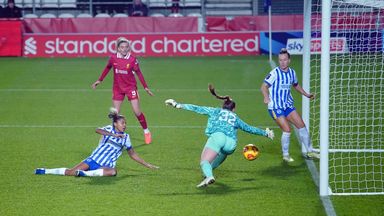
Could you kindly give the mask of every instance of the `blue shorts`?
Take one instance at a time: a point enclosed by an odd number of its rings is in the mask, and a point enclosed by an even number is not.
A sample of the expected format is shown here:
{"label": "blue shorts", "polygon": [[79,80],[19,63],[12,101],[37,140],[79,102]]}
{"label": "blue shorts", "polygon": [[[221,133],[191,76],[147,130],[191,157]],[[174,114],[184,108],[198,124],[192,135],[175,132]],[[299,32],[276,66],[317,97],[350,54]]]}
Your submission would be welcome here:
{"label": "blue shorts", "polygon": [[100,168],[101,166],[92,159],[90,158],[88,158],[83,161],[83,162],[89,166],[89,169],[87,170],[96,170]]}
{"label": "blue shorts", "polygon": [[221,132],[218,132],[211,134],[206,143],[205,148],[209,148],[213,150],[217,153],[222,153],[228,155],[232,154],[235,150],[237,145],[235,140],[225,135],[225,134]]}
{"label": "blue shorts", "polygon": [[283,110],[284,109],[274,109],[270,110],[270,108],[268,111],[271,117],[275,120],[281,116],[287,117],[289,114],[295,110],[296,110],[295,107],[289,107]]}

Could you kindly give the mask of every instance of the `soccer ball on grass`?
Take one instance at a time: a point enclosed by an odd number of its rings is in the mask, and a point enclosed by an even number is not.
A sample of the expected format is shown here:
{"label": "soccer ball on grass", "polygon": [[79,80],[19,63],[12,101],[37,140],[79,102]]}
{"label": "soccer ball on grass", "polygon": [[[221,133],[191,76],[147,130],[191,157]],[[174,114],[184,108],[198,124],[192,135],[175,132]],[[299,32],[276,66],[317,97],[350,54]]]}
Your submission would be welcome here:
{"label": "soccer ball on grass", "polygon": [[258,159],[259,153],[259,149],[253,144],[247,144],[243,149],[243,155],[245,158],[246,159],[250,161],[255,160],[257,157]]}

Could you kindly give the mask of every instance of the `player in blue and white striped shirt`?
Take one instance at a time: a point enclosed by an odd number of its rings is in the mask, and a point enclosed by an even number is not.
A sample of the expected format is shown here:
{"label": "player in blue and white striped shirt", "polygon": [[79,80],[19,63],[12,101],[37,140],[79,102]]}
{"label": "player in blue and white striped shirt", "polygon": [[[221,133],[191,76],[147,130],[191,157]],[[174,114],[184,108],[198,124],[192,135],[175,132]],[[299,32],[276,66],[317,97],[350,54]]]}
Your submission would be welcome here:
{"label": "player in blue and white striped shirt", "polygon": [[235,103],[228,95],[224,97],[216,95],[213,86],[209,85],[210,92],[219,99],[225,100],[222,108],[217,108],[200,106],[189,104],[181,104],[171,99],[166,100],[165,103],[174,107],[191,111],[208,116],[207,126],[205,132],[208,137],[209,137],[201,155],[200,165],[205,178],[197,187],[203,187],[215,182],[215,178],[213,176],[213,169],[217,168],[226,158],[226,157],[234,152],[237,145],[237,128],[249,133],[268,137],[273,140],[274,132],[268,129],[264,130],[249,125],[243,121],[234,113]]}
{"label": "player in blue and white striped shirt", "polygon": [[98,146],[89,157],[71,169],[65,168],[57,168],[51,169],[39,168],[35,170],[35,174],[52,174],[57,175],[80,176],[114,176],[118,173],[115,168],[117,159],[119,158],[125,148],[129,156],[137,162],[149,168],[153,169],[158,167],[146,162],[138,156],[136,152],[134,151],[128,134],[124,132],[126,128],[126,121],[124,116],[118,114],[116,110],[112,108],[109,117],[113,120],[113,124],[100,128],[96,129],[96,133],[102,135]]}
{"label": "player in blue and white striped shirt", "polygon": [[293,69],[289,67],[290,61],[290,55],[286,49],[282,49],[279,54],[279,67],[274,68],[265,78],[261,88],[264,98],[264,103],[268,105],[268,111],[271,116],[283,131],[281,140],[283,156],[283,160],[287,162],[294,162],[293,158],[289,154],[289,147],[291,130],[289,123],[291,123],[298,129],[300,140],[306,147],[308,152],[304,157],[311,158],[319,158],[319,155],[313,151],[310,140],[309,134],[301,117],[297,112],[294,106],[294,101],[291,92],[291,85],[297,91],[308,98],[314,99],[314,95],[305,91],[299,84],[297,78],[296,73]]}

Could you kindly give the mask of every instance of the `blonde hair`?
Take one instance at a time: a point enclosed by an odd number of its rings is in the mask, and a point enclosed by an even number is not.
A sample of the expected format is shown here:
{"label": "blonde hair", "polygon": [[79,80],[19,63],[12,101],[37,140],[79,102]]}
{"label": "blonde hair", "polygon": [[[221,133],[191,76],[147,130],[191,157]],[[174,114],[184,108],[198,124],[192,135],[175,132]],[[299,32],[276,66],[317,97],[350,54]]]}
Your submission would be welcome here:
{"label": "blonde hair", "polygon": [[118,51],[118,48],[121,43],[127,43],[130,47],[130,44],[128,40],[129,39],[127,39],[124,37],[119,37],[116,41],[116,51]]}

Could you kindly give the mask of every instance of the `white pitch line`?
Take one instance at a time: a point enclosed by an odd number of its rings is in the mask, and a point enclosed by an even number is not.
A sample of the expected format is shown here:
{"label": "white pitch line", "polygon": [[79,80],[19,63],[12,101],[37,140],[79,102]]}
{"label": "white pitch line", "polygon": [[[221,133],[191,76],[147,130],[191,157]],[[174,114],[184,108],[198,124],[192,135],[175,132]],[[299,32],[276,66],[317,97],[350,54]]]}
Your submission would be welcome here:
{"label": "white pitch line", "polygon": [[[0,125],[0,128],[97,128],[97,126],[93,125]],[[178,125],[180,126],[174,125],[153,125],[155,126],[150,126],[150,128],[168,128],[173,129],[177,128],[184,129],[198,129],[207,127],[205,126],[196,126]],[[272,129],[279,128],[276,126],[257,126],[255,127],[262,128],[274,128]],[[141,128],[141,126],[132,126],[131,127],[130,125],[125,127],[129,128]]]}
{"label": "white pitch line", "polygon": [[[99,92],[110,92],[113,90],[109,89],[99,89],[95,90],[89,89],[0,89],[0,92],[94,92],[92,91]],[[152,91],[157,92],[202,92],[209,91],[206,89],[152,89]],[[220,91],[241,92],[252,92],[259,91],[261,90],[256,88],[254,89],[220,89]],[[138,91],[142,91],[144,90],[140,90]]]}

